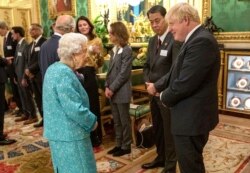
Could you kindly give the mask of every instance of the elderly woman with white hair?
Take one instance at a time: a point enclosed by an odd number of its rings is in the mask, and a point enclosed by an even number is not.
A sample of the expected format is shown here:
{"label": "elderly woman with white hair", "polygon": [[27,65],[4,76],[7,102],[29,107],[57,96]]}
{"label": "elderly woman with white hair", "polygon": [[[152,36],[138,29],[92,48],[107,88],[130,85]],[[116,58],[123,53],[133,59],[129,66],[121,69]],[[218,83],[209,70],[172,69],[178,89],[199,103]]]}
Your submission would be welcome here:
{"label": "elderly woman with white hair", "polygon": [[83,66],[86,61],[87,45],[87,38],[81,34],[77,33],[70,33],[63,35],[59,42],[58,53],[60,61],[53,64],[47,69],[44,80],[43,87],[43,97],[44,119],[44,135],[49,141],[53,165],[55,173],[97,173],[95,160],[90,139],[90,132],[97,127],[96,117],[89,109],[89,98],[74,72],[79,67]]}

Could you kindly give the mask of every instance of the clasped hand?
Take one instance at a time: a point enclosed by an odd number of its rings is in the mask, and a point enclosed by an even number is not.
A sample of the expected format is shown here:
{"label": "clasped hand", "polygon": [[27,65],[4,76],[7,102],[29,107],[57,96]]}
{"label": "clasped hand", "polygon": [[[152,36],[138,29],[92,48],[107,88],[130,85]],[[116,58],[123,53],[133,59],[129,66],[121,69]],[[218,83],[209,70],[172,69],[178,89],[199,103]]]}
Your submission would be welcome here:
{"label": "clasped hand", "polygon": [[153,96],[158,96],[161,94],[159,93],[158,93],[154,85],[154,83],[146,82],[145,85],[146,83],[146,88],[148,93]]}

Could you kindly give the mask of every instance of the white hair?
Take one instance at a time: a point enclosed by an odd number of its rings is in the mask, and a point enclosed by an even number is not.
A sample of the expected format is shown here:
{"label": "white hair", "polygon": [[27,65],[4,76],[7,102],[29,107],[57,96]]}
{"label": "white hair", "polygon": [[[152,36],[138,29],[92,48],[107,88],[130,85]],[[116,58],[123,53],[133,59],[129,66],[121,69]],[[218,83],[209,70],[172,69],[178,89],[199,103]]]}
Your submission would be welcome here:
{"label": "white hair", "polygon": [[66,33],[68,34],[64,34],[59,41],[58,53],[58,57],[59,55],[60,59],[69,60],[73,57],[73,54],[78,53],[82,51],[82,48],[83,44],[87,43],[88,40],[87,37],[82,34],[78,33]]}
{"label": "white hair", "polygon": [[60,30],[58,31],[63,32],[63,34],[71,32],[73,32],[75,28],[76,23],[75,22],[74,18],[72,16],[68,15],[61,15],[60,17],[59,15],[56,21],[55,26],[56,30]]}

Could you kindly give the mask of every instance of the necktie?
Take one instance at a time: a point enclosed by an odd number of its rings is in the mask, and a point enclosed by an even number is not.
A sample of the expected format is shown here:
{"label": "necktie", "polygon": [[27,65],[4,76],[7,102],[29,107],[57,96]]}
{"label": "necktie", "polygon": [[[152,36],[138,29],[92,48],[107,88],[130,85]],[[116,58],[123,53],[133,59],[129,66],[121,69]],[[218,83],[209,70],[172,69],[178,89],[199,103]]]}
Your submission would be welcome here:
{"label": "necktie", "polygon": [[159,52],[161,45],[161,41],[158,37],[157,45],[156,54]]}
{"label": "necktie", "polygon": [[31,54],[33,52],[35,47],[36,43],[34,40],[33,42],[31,50]]}
{"label": "necktie", "polygon": [[5,49],[6,45],[6,37],[4,37],[3,46]]}

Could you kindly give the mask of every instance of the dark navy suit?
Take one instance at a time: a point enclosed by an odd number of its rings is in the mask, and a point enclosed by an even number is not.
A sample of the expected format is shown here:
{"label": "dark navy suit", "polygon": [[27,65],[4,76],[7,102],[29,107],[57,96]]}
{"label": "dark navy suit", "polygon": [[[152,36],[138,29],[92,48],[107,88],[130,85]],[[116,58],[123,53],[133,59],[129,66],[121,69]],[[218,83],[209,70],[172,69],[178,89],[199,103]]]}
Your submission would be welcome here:
{"label": "dark navy suit", "polygon": [[170,74],[167,80],[167,88],[162,92],[161,99],[164,104],[170,107],[171,115],[171,128],[175,143],[178,160],[181,172],[205,172],[202,154],[203,149],[208,139],[209,131],[215,128],[218,122],[218,106],[217,83],[217,79],[219,74],[220,64],[220,54],[217,42],[211,33],[204,29],[204,27],[200,26],[192,34],[188,40],[184,43],[176,60],[170,71]]}
{"label": "dark navy suit", "polygon": [[5,82],[7,82],[7,77],[6,72],[4,68],[6,64],[6,60],[4,58],[0,57],[0,140],[2,140],[4,138],[3,135],[4,116],[5,106]]}
{"label": "dark navy suit", "polygon": [[[7,76],[10,80],[10,83],[14,100],[16,103],[18,108],[22,111],[22,106],[19,94],[17,85],[15,84],[14,79],[16,77],[14,63],[14,59],[13,59],[11,64],[9,64],[4,68],[6,68]],[[12,33],[10,32],[9,31],[6,38],[6,42],[3,45],[4,57],[14,57],[15,55],[16,48],[17,44],[17,41],[14,41],[12,38]]]}
{"label": "dark navy suit", "polygon": [[[152,116],[155,140],[157,155],[155,161],[165,164],[165,170],[175,169],[177,160],[176,157],[172,135],[170,131],[170,112],[168,108],[164,106],[158,97],[152,96],[150,100],[150,105]],[[155,89],[156,87],[157,92],[161,92],[165,87],[165,77],[169,71],[171,67],[173,59],[172,50],[174,43],[174,41],[171,33],[167,33],[162,43],[158,49],[158,35],[156,35],[149,40],[147,58],[143,71],[144,71],[144,78],[145,82],[154,83]]]}
{"label": "dark navy suit", "polygon": [[59,57],[58,56],[57,51],[59,40],[61,37],[59,35],[53,34],[55,35],[52,35],[50,39],[49,38],[46,42],[45,41],[41,47],[40,52],[40,54],[39,59],[40,57],[39,64],[42,76],[42,79],[44,79],[44,76],[47,69],[50,65],[57,61],[59,61]]}
{"label": "dark navy suit", "polygon": [[39,111],[40,115],[43,116],[42,105],[42,77],[39,65],[39,58],[41,46],[46,40],[46,38],[42,37],[41,37],[36,44],[32,48],[33,42],[29,44],[28,56],[27,57],[26,69],[30,69],[28,70],[35,76],[31,79],[30,79],[33,91],[35,96],[35,100]]}

